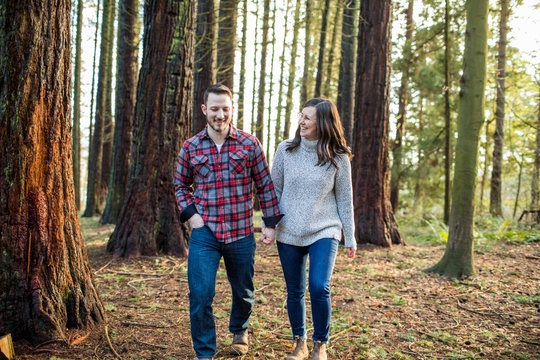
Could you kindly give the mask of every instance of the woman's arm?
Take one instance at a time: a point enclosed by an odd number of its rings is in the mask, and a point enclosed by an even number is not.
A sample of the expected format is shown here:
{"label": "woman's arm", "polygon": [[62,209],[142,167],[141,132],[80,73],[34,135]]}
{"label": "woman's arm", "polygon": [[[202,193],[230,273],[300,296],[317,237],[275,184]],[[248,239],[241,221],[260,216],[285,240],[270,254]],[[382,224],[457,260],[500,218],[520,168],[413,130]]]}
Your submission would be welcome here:
{"label": "woman's arm", "polygon": [[341,220],[345,236],[345,246],[352,249],[354,251],[356,248],[356,244],[354,222],[353,197],[352,190],[351,163],[347,156],[341,155],[336,159],[339,166],[336,173],[335,186],[335,192],[338,214]]}

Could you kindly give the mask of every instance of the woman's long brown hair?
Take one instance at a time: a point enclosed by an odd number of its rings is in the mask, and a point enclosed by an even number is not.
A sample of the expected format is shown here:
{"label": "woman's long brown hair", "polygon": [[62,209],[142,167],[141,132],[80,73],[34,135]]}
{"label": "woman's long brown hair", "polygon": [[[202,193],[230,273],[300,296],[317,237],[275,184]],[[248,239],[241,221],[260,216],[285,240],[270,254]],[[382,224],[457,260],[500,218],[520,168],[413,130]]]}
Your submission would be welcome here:
{"label": "woman's long brown hair", "polygon": [[[329,162],[337,168],[336,156],[342,154],[346,155],[351,159],[352,153],[346,142],[343,129],[337,108],[330,99],[319,97],[307,101],[302,108],[311,107],[315,107],[316,111],[317,129],[318,140],[317,145],[317,149],[318,161],[316,165],[324,165]],[[285,150],[292,151],[299,147],[301,142],[300,129],[298,125],[294,138]]]}

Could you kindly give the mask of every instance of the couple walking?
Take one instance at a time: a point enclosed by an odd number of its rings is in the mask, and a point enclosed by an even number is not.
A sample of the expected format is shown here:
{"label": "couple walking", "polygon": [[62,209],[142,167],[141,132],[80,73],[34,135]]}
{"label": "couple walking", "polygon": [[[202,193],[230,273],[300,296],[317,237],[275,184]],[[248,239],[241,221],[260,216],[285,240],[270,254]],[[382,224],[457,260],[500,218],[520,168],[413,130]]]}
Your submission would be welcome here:
{"label": "couple walking", "polygon": [[249,342],[247,329],[254,302],[254,268],[255,244],[253,222],[252,181],[260,202],[263,215],[262,243],[269,245],[276,241],[287,290],[287,310],[295,342],[294,350],[286,358],[291,360],[308,358],[305,302],[307,257],[310,259],[309,278],[313,325],[313,345],[312,359],[327,359],[326,347],[329,337],[331,312],[330,281],[343,229],[348,257],[354,257],[356,246],[354,235],[350,158],[351,153],[345,142],[338,112],[331,100],[317,98],[307,101],[298,115],[299,124],[294,139],[279,144],[270,174],[261,145],[257,138],[235,128],[231,123],[233,111],[232,92],[225,85],[215,84],[206,90],[201,108],[207,119],[207,127],[185,142],[180,152],[174,182],[181,222],[189,221],[193,232],[189,242],[188,268],[191,332],[194,350],[198,359],[212,359],[216,351],[216,333],[212,307],[217,271],[222,256],[232,291],[232,305],[229,328],[234,338],[230,351],[234,356],[248,353]]}

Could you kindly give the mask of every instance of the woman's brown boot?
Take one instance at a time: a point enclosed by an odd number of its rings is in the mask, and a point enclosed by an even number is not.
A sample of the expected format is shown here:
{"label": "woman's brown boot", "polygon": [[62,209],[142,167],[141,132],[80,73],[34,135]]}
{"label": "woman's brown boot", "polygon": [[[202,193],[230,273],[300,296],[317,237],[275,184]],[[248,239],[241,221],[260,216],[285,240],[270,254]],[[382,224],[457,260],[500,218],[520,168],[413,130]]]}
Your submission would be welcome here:
{"label": "woman's brown boot", "polygon": [[326,345],[325,343],[317,342],[315,342],[314,345],[313,352],[311,360],[327,360]]}
{"label": "woman's brown boot", "polygon": [[302,360],[307,359],[308,355],[308,352],[306,339],[301,339],[303,338],[298,337],[296,341],[295,347],[292,353],[289,354],[286,358],[286,360]]}

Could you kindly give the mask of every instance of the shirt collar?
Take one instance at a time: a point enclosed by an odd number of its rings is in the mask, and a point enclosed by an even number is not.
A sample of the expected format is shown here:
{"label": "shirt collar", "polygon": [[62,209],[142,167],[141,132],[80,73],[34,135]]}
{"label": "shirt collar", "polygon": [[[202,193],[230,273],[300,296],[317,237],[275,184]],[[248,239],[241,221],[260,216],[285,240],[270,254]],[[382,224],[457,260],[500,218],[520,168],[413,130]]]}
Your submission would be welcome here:
{"label": "shirt collar", "polygon": [[[227,137],[230,137],[236,140],[238,137],[238,132],[236,128],[231,123],[230,125],[230,129],[228,134]],[[210,138],[207,131],[208,127],[208,125],[206,125],[204,129],[200,132],[199,139]]]}

